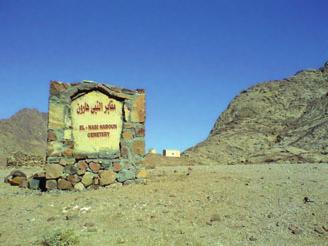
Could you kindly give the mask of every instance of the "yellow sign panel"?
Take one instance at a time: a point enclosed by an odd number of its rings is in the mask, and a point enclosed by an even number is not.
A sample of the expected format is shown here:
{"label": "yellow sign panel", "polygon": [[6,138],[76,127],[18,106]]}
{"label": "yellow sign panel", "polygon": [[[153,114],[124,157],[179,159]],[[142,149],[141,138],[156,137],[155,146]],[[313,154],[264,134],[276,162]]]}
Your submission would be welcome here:
{"label": "yellow sign panel", "polygon": [[74,100],[71,105],[72,115],[72,120],[74,144],[74,153],[97,153],[100,151],[108,151],[115,152],[119,150],[120,139],[122,130],[122,102],[117,101],[98,91],[92,91]]}

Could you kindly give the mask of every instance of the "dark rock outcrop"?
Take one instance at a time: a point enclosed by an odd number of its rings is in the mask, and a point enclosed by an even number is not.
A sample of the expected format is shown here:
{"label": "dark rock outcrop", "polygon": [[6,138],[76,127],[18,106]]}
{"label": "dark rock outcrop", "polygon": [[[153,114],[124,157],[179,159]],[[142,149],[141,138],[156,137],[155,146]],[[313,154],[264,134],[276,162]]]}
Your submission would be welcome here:
{"label": "dark rock outcrop", "polygon": [[278,81],[271,81],[258,84],[240,93],[230,104],[218,119],[206,140],[185,151],[184,155],[199,163],[208,164],[262,163],[279,162],[287,163],[328,162],[328,62],[318,70],[304,70],[289,78]]}

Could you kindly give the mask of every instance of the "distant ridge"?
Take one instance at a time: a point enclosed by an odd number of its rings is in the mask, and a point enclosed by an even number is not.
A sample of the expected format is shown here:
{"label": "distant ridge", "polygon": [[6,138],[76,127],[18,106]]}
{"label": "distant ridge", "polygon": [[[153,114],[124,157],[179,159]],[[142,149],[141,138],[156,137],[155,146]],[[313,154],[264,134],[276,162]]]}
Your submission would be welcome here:
{"label": "distant ridge", "polygon": [[190,157],[195,163],[210,164],[260,163],[282,162],[283,163],[328,162],[328,61],[323,67],[317,70],[303,70],[289,78],[277,81],[271,81],[258,84],[240,93],[220,116],[216,122],[207,139],[184,152],[184,156]]}
{"label": "distant ridge", "polygon": [[0,120],[0,166],[5,165],[7,157],[12,153],[17,151],[21,151],[25,153],[29,153],[39,155],[45,155],[46,150],[47,118],[47,113],[42,113],[35,109],[28,109],[26,108],[21,110],[14,115],[8,119]]}

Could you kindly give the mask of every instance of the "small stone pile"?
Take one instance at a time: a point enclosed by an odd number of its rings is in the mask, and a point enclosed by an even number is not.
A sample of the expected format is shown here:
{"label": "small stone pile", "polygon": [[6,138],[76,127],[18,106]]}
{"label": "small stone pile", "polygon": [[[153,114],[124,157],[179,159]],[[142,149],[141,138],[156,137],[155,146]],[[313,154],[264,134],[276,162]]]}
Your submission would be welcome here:
{"label": "small stone pile", "polygon": [[12,185],[20,186],[22,188],[29,188],[35,190],[39,190],[46,191],[58,189],[63,190],[77,190],[81,191],[87,189],[97,189],[101,187],[112,185],[117,183],[125,185],[136,183],[141,183],[145,184],[146,182],[147,173],[145,169],[141,169],[136,171],[134,166],[122,168],[121,164],[118,163],[113,165],[111,169],[105,169],[99,162],[93,161],[87,161],[83,160],[74,165],[69,165],[51,164],[47,165],[44,172],[37,173],[28,178],[18,170],[19,177],[15,177],[15,171],[8,175],[6,182]]}
{"label": "small stone pile", "polygon": [[16,151],[18,152],[15,152],[7,158],[7,166],[10,167],[33,166],[44,166],[45,162],[45,158],[41,156],[24,153],[20,151]]}

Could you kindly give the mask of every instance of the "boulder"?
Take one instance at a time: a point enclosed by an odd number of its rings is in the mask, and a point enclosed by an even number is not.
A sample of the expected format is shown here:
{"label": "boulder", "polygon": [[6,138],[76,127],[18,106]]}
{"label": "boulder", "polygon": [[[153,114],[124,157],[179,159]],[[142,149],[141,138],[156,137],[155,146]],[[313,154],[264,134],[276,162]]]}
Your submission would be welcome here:
{"label": "boulder", "polygon": [[20,177],[18,176],[10,179],[8,179],[8,183],[13,186],[21,186],[23,183],[24,182],[28,181],[27,180],[27,178],[25,177]]}
{"label": "boulder", "polygon": [[8,183],[9,179],[12,179],[16,177],[22,177],[27,178],[26,174],[23,172],[19,170],[13,170],[11,173],[4,178],[4,182],[7,183]]}

